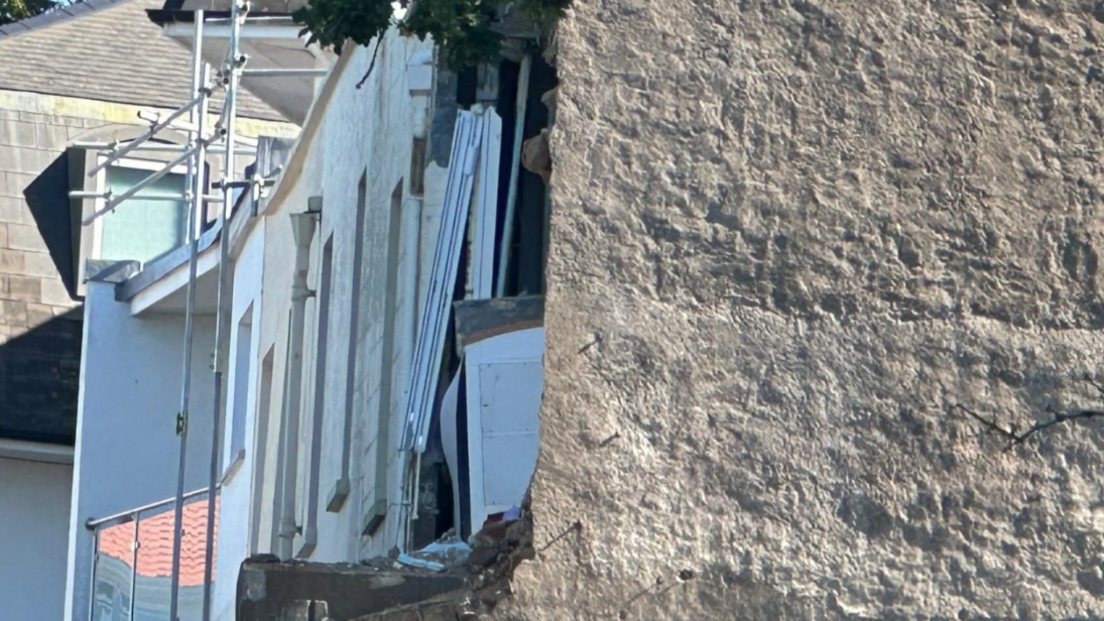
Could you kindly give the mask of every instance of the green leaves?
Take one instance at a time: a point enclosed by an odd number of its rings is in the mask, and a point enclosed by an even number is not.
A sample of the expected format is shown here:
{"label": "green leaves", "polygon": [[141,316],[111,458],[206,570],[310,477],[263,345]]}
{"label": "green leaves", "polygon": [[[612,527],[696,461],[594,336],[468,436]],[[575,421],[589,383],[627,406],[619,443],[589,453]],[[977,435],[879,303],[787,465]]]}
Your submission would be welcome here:
{"label": "green leaves", "polygon": [[0,0],[0,25],[18,21],[41,14],[53,8],[55,4],[55,0]]}
{"label": "green leaves", "polygon": [[389,0],[316,0],[309,5],[296,11],[292,17],[311,34],[309,43],[317,42],[324,46],[333,47],[339,55],[344,44],[348,39],[359,45],[366,45],[378,34],[385,32],[390,24],[392,16],[392,8]]}
{"label": "green leaves", "polygon": [[497,7],[495,0],[419,0],[416,9],[402,25],[403,33],[409,36],[416,36],[423,40],[429,35],[440,47],[447,65],[455,69],[492,61],[498,56],[502,37],[491,29],[491,22]]}
{"label": "green leaves", "polygon": [[[416,5],[399,27],[403,34],[424,40],[428,35],[439,46],[446,63],[452,70],[497,60],[503,36],[491,29],[497,10],[509,0],[418,0]],[[332,48],[339,54],[346,41],[367,46],[372,39],[385,33],[392,22],[392,5],[390,0],[312,0],[311,4],[295,12],[292,17],[311,34],[310,41]],[[546,23],[562,16],[572,0],[521,0],[521,8],[539,22]],[[410,6],[410,0],[398,0],[404,9]]]}

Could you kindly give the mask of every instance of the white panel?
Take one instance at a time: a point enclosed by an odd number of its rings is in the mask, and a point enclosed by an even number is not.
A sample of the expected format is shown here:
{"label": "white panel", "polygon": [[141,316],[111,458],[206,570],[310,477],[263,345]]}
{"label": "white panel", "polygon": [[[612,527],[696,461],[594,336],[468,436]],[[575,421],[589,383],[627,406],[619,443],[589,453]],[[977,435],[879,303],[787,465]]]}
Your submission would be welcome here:
{"label": "white panel", "polygon": [[492,297],[492,288],[494,272],[496,220],[498,208],[499,163],[502,134],[502,124],[501,119],[492,106],[484,115],[486,125],[481,146],[477,188],[472,212],[475,220],[472,253],[472,292],[475,299],[488,299]]}
{"label": "white panel", "polygon": [[473,531],[479,530],[489,514],[503,511],[522,502],[536,464],[539,451],[539,415],[543,384],[544,328],[534,328],[504,334],[469,345],[465,353],[467,400],[471,519]]}
{"label": "white panel", "polygon": [[497,434],[523,432],[536,432],[539,422],[535,414],[540,404],[542,377],[542,366],[539,362],[517,363],[505,362],[481,365],[479,369],[481,389],[481,411],[483,431],[485,436]]}
{"label": "white panel", "polygon": [[435,249],[429,289],[421,317],[421,321],[413,364],[413,376],[406,409],[407,416],[400,450],[424,451],[441,362],[443,344],[447,331],[449,311],[459,262],[460,246],[463,242],[484,126],[483,116],[462,110],[458,116],[453,141],[448,181],[442,209],[439,233]]}

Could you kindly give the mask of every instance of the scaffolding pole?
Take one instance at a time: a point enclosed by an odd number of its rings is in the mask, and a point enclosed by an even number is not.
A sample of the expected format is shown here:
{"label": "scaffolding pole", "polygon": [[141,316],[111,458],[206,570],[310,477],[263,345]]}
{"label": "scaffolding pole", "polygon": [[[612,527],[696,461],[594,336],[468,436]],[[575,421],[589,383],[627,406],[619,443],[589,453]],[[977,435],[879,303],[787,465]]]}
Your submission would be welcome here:
{"label": "scaffolding pole", "polygon": [[[114,162],[139,146],[162,130],[174,124],[176,119],[193,110],[205,98],[201,93],[186,104],[163,119],[151,121],[152,125],[146,133],[123,146],[111,157],[95,166],[87,173],[91,177]],[[140,113],[138,118],[142,118]]]}
{"label": "scaffolding pole", "polygon": [[[166,164],[162,168],[148,176],[122,193],[107,200],[105,206],[82,219],[82,224],[87,225],[102,215],[115,209],[118,205],[132,197],[143,189],[171,172],[173,168],[204,152],[205,142],[201,137],[189,146],[186,151]],[[105,161],[103,166],[107,165]]]}
{"label": "scaffolding pole", "polygon": [[[190,192],[189,229],[189,275],[186,292],[185,326],[184,331],[181,406],[177,416],[177,430],[180,440],[179,464],[174,512],[173,545],[169,621],[178,621],[179,586],[185,477],[193,343],[193,319],[195,299],[199,229],[199,214],[203,213],[203,198],[205,191],[203,130],[208,109],[209,98],[208,79],[209,68],[202,60],[203,10],[197,10],[195,20],[195,39],[193,51],[193,94],[197,95],[200,101],[190,114],[198,127],[193,140],[197,147],[192,154],[188,177],[193,185],[185,191]],[[208,505],[214,504],[214,498],[208,495]]]}
{"label": "scaffolding pole", "polygon": [[[157,143],[153,144],[143,144],[132,151],[145,152],[172,152],[179,153],[184,151],[188,148],[185,144]],[[71,145],[75,148],[105,152],[108,157],[113,156],[120,143],[76,142]],[[221,154],[225,152],[225,145],[220,142],[207,142],[207,154]],[[234,150],[239,155],[251,155],[256,153],[255,149],[240,147]]]}
{"label": "scaffolding pole", "polygon": [[228,282],[231,272],[229,261],[229,218],[233,205],[233,188],[228,182],[235,176],[236,116],[236,99],[242,71],[247,60],[239,51],[242,24],[248,14],[248,4],[243,4],[238,0],[233,0],[231,7],[231,28],[229,45],[224,70],[227,76],[226,91],[222,115],[226,125],[220,127],[225,130],[225,143],[229,146],[223,162],[222,205],[220,212],[221,235],[215,336],[213,424],[209,479],[209,496],[212,500],[208,505],[207,516],[202,621],[210,621],[211,611],[213,547],[212,543],[215,515],[213,499],[219,476],[219,467],[222,396],[225,355],[224,349],[231,299]]}

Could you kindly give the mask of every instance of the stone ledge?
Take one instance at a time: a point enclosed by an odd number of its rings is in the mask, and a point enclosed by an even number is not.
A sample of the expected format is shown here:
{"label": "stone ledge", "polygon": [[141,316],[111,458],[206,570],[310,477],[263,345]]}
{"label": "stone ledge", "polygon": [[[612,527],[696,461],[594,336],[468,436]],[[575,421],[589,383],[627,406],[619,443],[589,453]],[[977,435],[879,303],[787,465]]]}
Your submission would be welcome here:
{"label": "stone ledge", "polygon": [[429,574],[350,565],[267,561],[263,558],[253,558],[243,562],[238,581],[236,620],[241,621],[308,621],[312,603],[324,602],[328,617],[338,621],[387,618],[376,616],[391,611],[412,611],[441,609],[456,610],[463,606],[471,593],[465,576],[452,574]]}

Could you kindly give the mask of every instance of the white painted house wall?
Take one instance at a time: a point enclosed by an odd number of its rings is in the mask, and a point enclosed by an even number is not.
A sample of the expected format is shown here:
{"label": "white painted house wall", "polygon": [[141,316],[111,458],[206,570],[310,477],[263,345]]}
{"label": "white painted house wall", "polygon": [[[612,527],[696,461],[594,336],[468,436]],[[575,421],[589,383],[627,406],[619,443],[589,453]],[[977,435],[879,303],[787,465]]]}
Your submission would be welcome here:
{"label": "white painted house wall", "polygon": [[[321,468],[321,488],[324,497],[341,475],[340,448],[344,440],[346,374],[353,372],[353,418],[350,473],[352,494],[340,513],[320,513],[317,560],[334,561],[355,560],[385,553],[399,541],[399,522],[396,503],[401,491],[394,449],[388,461],[388,517],[374,537],[360,537],[364,514],[375,499],[377,429],[379,413],[391,416],[391,448],[397,445],[401,417],[396,406],[405,400],[403,372],[393,373],[392,404],[379,404],[383,338],[383,313],[392,200],[395,187],[402,183],[403,209],[417,209],[418,205],[408,199],[414,111],[406,82],[408,64],[420,53],[431,48],[428,44],[390,33],[386,38],[369,81],[359,90],[354,87],[367,68],[368,50],[363,50],[343,75],[327,111],[323,134],[327,164],[323,169],[323,195],[322,240],[334,233],[334,280],[328,357],[333,363],[322,387],[328,395],[342,396],[325,401],[323,448]],[[357,224],[355,220],[358,182],[367,170],[367,181],[359,312],[356,333],[350,335],[353,256]],[[412,322],[416,306],[400,286],[395,315]],[[402,369],[408,345],[399,341],[394,348],[395,363]],[[356,345],[355,369],[347,366],[349,344]],[[399,272],[414,254],[406,252],[400,254]]]}
{"label": "white painted house wall", "polygon": [[[131,315],[131,304],[116,301],[114,284],[90,281],[84,307],[84,327],[66,578],[66,621],[78,621],[87,617],[92,537],[84,522],[171,497],[176,493],[179,445],[174,423],[180,406],[183,323],[182,315]],[[185,491],[207,486],[211,444],[213,389],[209,364],[214,341],[214,317],[195,317],[191,406]]]}
{"label": "white painted house wall", "polygon": [[72,473],[72,465],[0,457],[0,531],[0,603],[2,618],[23,621],[57,621],[64,614],[66,565]]}
{"label": "white painted house wall", "polygon": [[[262,369],[266,354],[273,352],[269,395],[256,394],[264,384],[255,373],[250,381],[252,417],[248,432],[254,451],[234,480],[252,481],[251,553],[277,551],[280,426],[283,418],[292,276],[295,252],[289,215],[306,211],[310,196],[323,197],[323,210],[311,250],[310,288],[318,292],[322,246],[333,237],[333,267],[326,368],[324,377],[314,377],[318,362],[316,299],[308,301],[305,323],[296,514],[303,531],[307,531],[311,503],[316,503],[317,546],[304,548],[302,534],[296,537],[292,550],[315,562],[352,562],[388,551],[397,544],[400,532],[397,508],[400,486],[397,450],[388,455],[387,498],[394,499],[384,526],[374,537],[360,537],[365,513],[375,496],[376,430],[378,422],[386,269],[394,190],[401,184],[402,205],[397,213],[407,216],[407,226],[417,226],[421,201],[410,199],[409,176],[414,126],[414,106],[406,81],[408,64],[433,46],[391,33],[386,37],[369,80],[359,90],[355,86],[368,68],[371,49],[357,48],[346,55],[335,69],[329,95],[309,119],[291,162],[263,213],[263,225],[252,229],[246,249],[263,230],[263,286],[235,302],[235,314],[253,299],[255,351],[252,369]],[[413,327],[418,306],[416,287],[399,287],[395,308],[397,339],[394,347],[391,403],[383,410],[391,419],[392,447],[397,443],[413,342]],[[366,172],[358,328],[352,335],[353,257],[356,251],[358,185]],[[343,475],[348,375],[353,373],[349,465],[350,495],[336,512],[326,511],[328,498]],[[316,392],[324,394],[316,497],[309,483]],[[399,249],[398,268],[410,279],[417,278],[418,241],[411,241]],[[233,594],[217,587],[216,611],[231,604]],[[239,501],[223,489],[224,515],[243,512],[229,507]],[[244,251],[235,280],[238,288],[246,283]],[[220,573],[224,544],[232,545],[231,538],[220,541]],[[353,366],[348,365],[350,345],[355,347]],[[253,472],[260,458],[263,471]],[[255,406],[264,403],[269,406],[259,412]]]}
{"label": "white painted house wall", "polygon": [[[223,448],[218,550],[216,565],[216,579],[212,603],[213,618],[220,621],[233,619],[238,572],[242,561],[250,555],[251,500],[255,452],[253,440],[255,435],[257,390],[261,360],[257,327],[261,326],[261,296],[264,265],[265,229],[257,226],[247,238],[233,264],[234,273],[230,319],[231,325],[226,389],[227,403],[222,432]],[[234,421],[237,416],[244,417],[244,454],[240,457],[232,449]],[[244,387],[245,403],[235,404],[235,397]],[[244,360],[234,354],[240,349],[247,354]],[[249,323],[249,329],[242,330],[243,323]]]}

